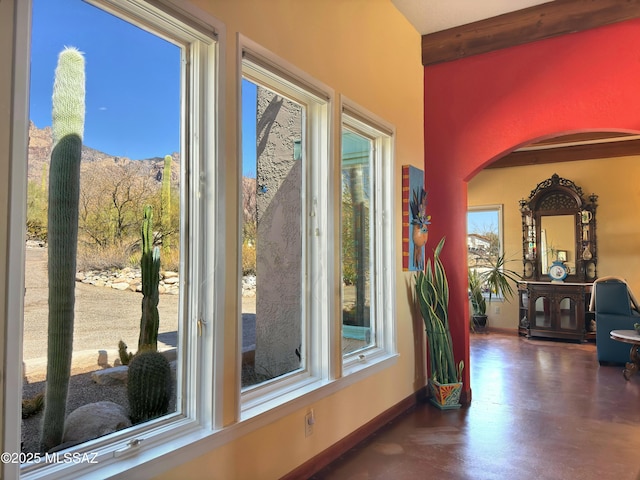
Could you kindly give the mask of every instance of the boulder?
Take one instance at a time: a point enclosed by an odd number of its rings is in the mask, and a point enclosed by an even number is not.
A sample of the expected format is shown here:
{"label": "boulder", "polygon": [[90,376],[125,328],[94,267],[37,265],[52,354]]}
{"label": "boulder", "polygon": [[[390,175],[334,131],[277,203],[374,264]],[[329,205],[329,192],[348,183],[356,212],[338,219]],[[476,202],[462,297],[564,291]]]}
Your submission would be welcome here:
{"label": "boulder", "polygon": [[98,360],[97,362],[99,366],[103,367],[107,367],[108,365],[108,354],[106,350],[99,350],[98,353]]}
{"label": "boulder", "polygon": [[82,406],[71,412],[65,421],[63,437],[62,441],[67,444],[80,443],[88,441],[131,426],[131,423],[126,410],[123,406],[109,401],[101,401]]}
{"label": "boulder", "polygon": [[100,385],[111,385],[126,384],[128,375],[128,366],[117,366],[119,367],[106,368],[106,369],[94,371],[91,375],[91,379],[96,383]]}

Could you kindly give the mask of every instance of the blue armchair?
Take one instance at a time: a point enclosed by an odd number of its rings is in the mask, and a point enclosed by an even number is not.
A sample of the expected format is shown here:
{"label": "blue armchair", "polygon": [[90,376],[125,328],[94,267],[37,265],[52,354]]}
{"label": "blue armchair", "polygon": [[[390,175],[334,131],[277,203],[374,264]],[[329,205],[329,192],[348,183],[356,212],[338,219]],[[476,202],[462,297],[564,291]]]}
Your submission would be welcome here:
{"label": "blue armchair", "polygon": [[600,364],[624,364],[630,360],[630,345],[610,339],[610,331],[620,329],[633,330],[635,322],[640,322],[640,314],[635,307],[636,302],[626,283],[619,279],[602,279],[593,283],[593,299],[595,304],[596,338],[597,358]]}

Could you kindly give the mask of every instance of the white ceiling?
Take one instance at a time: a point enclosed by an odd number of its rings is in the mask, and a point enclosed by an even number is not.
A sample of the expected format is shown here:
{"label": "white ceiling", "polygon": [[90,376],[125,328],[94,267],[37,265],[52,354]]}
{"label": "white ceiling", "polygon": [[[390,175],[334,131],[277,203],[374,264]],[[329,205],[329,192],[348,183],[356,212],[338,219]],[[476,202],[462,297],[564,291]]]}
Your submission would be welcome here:
{"label": "white ceiling", "polygon": [[411,22],[418,32],[422,35],[458,26],[536,5],[548,2],[550,0],[391,0],[398,10]]}

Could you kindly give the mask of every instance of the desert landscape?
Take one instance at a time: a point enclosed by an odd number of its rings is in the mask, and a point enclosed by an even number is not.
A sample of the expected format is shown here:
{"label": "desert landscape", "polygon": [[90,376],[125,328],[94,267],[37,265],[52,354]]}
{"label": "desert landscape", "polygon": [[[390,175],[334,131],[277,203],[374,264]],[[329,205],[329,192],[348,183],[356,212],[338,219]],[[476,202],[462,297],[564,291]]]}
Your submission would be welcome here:
{"label": "desert landscape", "polygon": [[[126,385],[97,385],[91,378],[91,372],[113,366],[117,358],[117,343],[121,338],[135,352],[139,336],[142,294],[128,290],[120,290],[76,282],[76,302],[74,328],[74,350],[67,408],[67,414],[85,404],[106,400],[114,402],[128,408]],[[45,390],[48,310],[47,248],[31,245],[26,248],[24,320],[23,362],[24,372],[23,399],[30,399]],[[158,350],[177,348],[178,306],[178,295],[161,295],[159,304],[160,322]],[[22,420],[22,452],[37,452],[38,448],[42,416],[42,412]],[[101,349],[107,353],[106,362],[99,356]],[[170,408],[175,409],[175,402]]]}

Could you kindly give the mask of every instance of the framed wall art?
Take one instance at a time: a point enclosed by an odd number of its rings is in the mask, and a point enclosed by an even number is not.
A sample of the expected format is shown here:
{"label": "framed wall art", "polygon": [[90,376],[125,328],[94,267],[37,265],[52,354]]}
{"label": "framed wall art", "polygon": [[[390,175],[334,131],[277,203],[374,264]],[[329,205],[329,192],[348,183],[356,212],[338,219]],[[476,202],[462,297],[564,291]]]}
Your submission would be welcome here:
{"label": "framed wall art", "polygon": [[430,222],[430,216],[426,215],[427,193],[424,188],[424,171],[406,164],[402,169],[402,217],[403,239],[402,243],[403,253],[403,271],[418,271],[424,269],[425,247],[428,237],[428,226]]}

